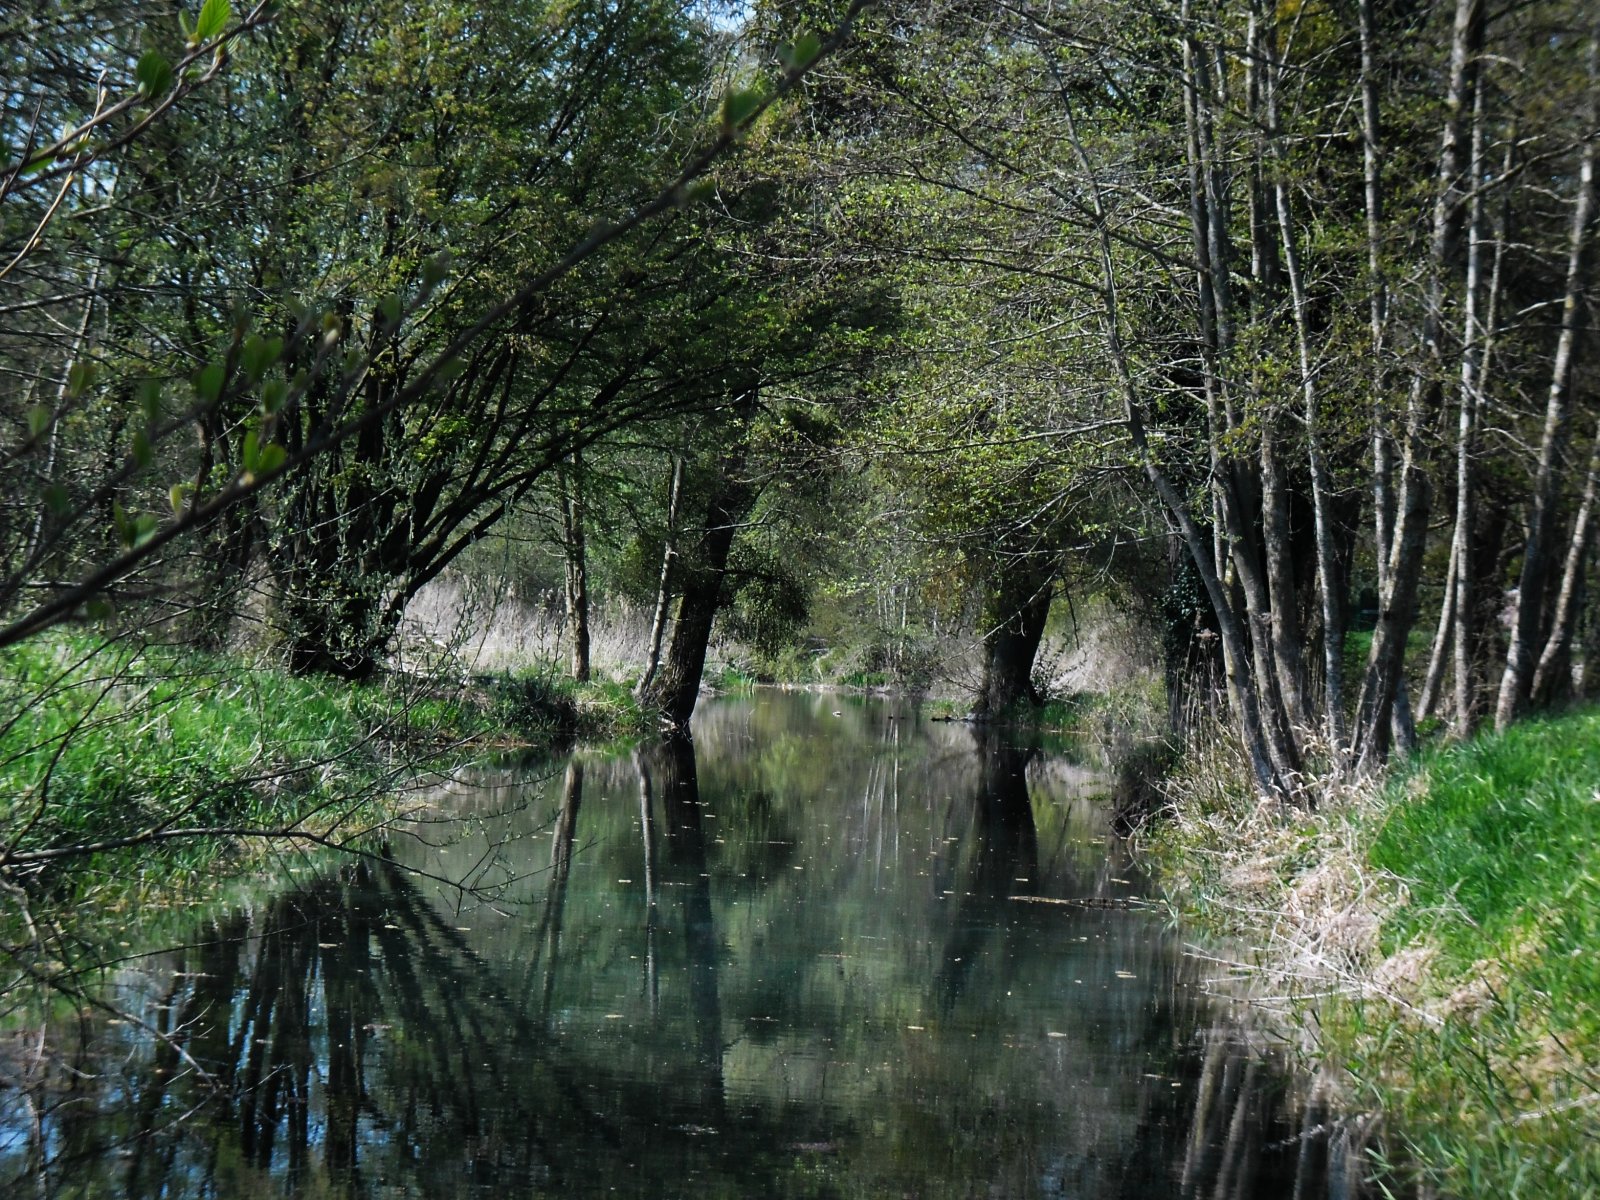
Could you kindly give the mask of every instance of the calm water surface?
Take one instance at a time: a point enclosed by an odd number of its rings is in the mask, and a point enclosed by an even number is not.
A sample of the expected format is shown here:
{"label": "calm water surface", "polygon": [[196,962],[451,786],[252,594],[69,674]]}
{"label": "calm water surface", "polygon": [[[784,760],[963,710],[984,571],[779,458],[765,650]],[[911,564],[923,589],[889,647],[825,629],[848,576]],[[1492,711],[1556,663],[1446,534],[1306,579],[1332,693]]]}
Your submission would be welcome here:
{"label": "calm water surface", "polygon": [[1139,903],[1143,885],[1108,826],[1100,776],[1065,753],[1037,754],[957,725],[929,723],[897,701],[766,692],[704,705],[693,744],[472,773],[382,859],[329,864],[117,976],[118,1003],[170,1037],[165,1043],[135,1023],[94,1024],[76,1075],[41,1066],[50,1084],[0,1095],[0,1195],[172,1197],[1194,1197],[1271,1200],[1344,1194],[1344,1162],[1272,1067],[1254,1056],[1164,917]]}

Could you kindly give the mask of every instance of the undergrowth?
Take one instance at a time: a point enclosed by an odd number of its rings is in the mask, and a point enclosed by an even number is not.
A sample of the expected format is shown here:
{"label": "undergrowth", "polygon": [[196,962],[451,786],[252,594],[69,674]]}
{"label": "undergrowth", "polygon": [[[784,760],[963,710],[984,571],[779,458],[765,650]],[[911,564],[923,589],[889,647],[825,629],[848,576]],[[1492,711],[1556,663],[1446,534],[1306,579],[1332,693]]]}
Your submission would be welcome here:
{"label": "undergrowth", "polygon": [[1382,780],[1320,787],[1311,811],[1256,799],[1238,753],[1224,737],[1192,749],[1169,784],[1172,819],[1151,828],[1146,838],[1178,907],[1240,948],[1241,966],[1314,1056],[1344,1073],[1352,1106],[1383,1113],[1388,1142],[1437,1193],[1457,1197],[1589,1197],[1600,1193],[1600,968],[1592,950],[1600,941],[1600,791],[1600,711],[1522,724],[1463,746],[1437,747]]}
{"label": "undergrowth", "polygon": [[491,746],[540,744],[639,723],[636,707],[622,689],[549,684],[535,678],[507,677],[500,686],[461,688],[404,676],[360,686],[325,678],[293,676],[274,665],[125,640],[69,636],[38,639],[0,652],[0,882],[63,902],[109,879],[136,893],[146,885],[170,890],[236,850],[236,836],[173,836],[186,830],[288,830],[343,839],[381,820],[395,808],[398,796],[429,763]]}

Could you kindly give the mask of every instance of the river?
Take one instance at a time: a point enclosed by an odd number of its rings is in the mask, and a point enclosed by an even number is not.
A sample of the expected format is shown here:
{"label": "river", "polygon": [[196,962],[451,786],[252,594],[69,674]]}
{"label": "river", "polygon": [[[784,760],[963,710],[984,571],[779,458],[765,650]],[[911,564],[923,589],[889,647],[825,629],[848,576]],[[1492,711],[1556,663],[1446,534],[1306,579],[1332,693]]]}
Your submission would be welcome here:
{"label": "river", "polygon": [[1044,754],[958,724],[932,722],[899,700],[766,691],[704,702],[689,744],[465,771],[376,856],[303,868],[172,947],[150,947],[115,972],[107,986],[126,1019],[87,1014],[78,1057],[39,1066],[36,1086],[0,1092],[0,1195],[59,1197],[1049,1197],[1304,1200],[1351,1195],[1350,1162],[1230,1003],[1206,986],[1216,967],[1187,950],[1109,825],[1102,774],[1061,747]]}

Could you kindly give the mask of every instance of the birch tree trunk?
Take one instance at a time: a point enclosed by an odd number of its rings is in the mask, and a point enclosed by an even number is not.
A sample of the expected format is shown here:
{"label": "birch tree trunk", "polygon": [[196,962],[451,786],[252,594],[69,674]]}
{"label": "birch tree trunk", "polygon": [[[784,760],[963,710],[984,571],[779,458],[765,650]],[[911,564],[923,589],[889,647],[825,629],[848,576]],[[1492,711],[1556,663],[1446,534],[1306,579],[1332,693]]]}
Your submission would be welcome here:
{"label": "birch tree trunk", "polygon": [[1463,139],[1466,115],[1476,87],[1484,27],[1483,0],[1456,0],[1445,120],[1427,264],[1428,279],[1420,342],[1424,359],[1408,399],[1398,503],[1390,544],[1378,550],[1388,557],[1387,572],[1360,701],[1356,731],[1358,767],[1371,768],[1385,759],[1389,752],[1397,702],[1402,687],[1406,644],[1414,619],[1431,507],[1427,438],[1442,400],[1445,277],[1464,224],[1465,162]]}
{"label": "birch tree trunk", "polygon": [[645,667],[635,691],[641,695],[651,687],[658,668],[670,602],[674,560],[677,554],[676,543],[684,468],[684,459],[682,453],[674,456],[669,488],[667,519],[655,606],[653,613]]}
{"label": "birch tree trunk", "polygon": [[1530,693],[1535,702],[1545,705],[1557,699],[1557,682],[1560,669],[1568,663],[1592,536],[1592,525],[1597,494],[1600,484],[1600,428],[1596,429],[1579,507],[1574,519],[1551,628],[1533,676]]}
{"label": "birch tree trunk", "polygon": [[[1596,143],[1591,137],[1582,152],[1571,226],[1561,325],[1552,366],[1537,468],[1531,498],[1510,643],[1494,716],[1497,730],[1504,730],[1528,704],[1536,664],[1535,652],[1542,639],[1541,623],[1550,565],[1552,519],[1561,483],[1561,462],[1566,450],[1573,369],[1580,342],[1580,308],[1587,283],[1587,254],[1590,224],[1594,214]],[[1593,129],[1600,107],[1596,101],[1596,57],[1600,34],[1592,35],[1589,50],[1590,78],[1589,128]]]}
{"label": "birch tree trunk", "polygon": [[1270,39],[1264,43],[1269,54],[1266,87],[1267,124],[1272,136],[1275,164],[1273,189],[1294,325],[1312,492],[1318,588],[1323,626],[1324,680],[1324,727],[1333,754],[1335,770],[1341,769],[1347,746],[1343,707],[1344,602],[1342,576],[1331,510],[1332,476],[1323,444],[1321,410],[1311,346],[1308,312],[1310,306],[1295,228],[1288,177],[1281,144],[1281,114],[1279,110],[1279,69]]}
{"label": "birch tree trunk", "polygon": [[591,676],[589,611],[585,533],[585,510],[581,459],[574,454],[570,470],[562,472],[559,489],[565,551],[565,593],[568,631],[571,638],[571,669],[576,682],[588,682]]}
{"label": "birch tree trunk", "polygon": [[1219,574],[1211,543],[1190,512],[1187,503],[1160,466],[1149,443],[1143,420],[1143,403],[1121,337],[1117,276],[1102,189],[1078,137],[1069,105],[1064,103],[1068,135],[1088,190],[1097,234],[1101,280],[1101,319],[1107,350],[1118,382],[1128,434],[1137,459],[1158,498],[1177,525],[1210,602],[1220,630],[1229,695],[1241,738],[1258,786],[1268,795],[1291,796],[1298,780],[1280,768],[1263,722],[1243,631]]}

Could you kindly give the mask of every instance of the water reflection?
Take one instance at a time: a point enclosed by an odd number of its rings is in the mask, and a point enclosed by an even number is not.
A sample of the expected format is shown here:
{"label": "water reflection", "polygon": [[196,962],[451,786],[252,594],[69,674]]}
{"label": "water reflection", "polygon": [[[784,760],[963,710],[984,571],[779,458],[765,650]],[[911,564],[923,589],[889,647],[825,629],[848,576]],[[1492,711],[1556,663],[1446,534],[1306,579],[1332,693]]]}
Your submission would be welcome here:
{"label": "water reflection", "polygon": [[[662,743],[615,758],[575,759],[533,780],[486,772],[451,802],[464,819],[449,836],[396,840],[391,856],[339,864],[315,881],[267,898],[121,976],[118,996],[171,1038],[160,1042],[128,1024],[95,1027],[96,1074],[57,1073],[0,1097],[0,1181],[43,1196],[864,1196],[1320,1197],[1328,1177],[1351,1178],[1349,1153],[1328,1151],[1321,1108],[1301,1104],[1198,987],[1195,968],[1155,916],[1129,905],[1140,886],[1106,827],[1092,773],[1034,749],[931,724],[892,704],[771,696],[709,708],[693,742]],[[497,855],[502,886],[486,899],[442,882],[479,877]]]}

